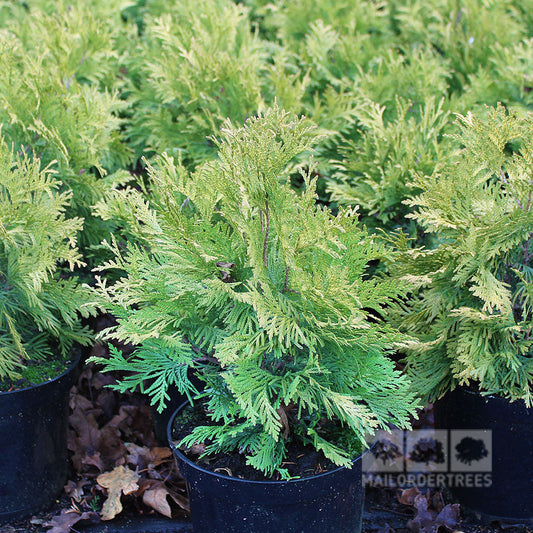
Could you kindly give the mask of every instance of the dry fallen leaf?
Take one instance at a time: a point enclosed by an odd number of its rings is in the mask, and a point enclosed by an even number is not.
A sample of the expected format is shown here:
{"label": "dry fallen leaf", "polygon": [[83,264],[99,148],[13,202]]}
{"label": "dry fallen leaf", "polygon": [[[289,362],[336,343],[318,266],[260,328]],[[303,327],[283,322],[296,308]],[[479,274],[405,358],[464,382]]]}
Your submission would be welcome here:
{"label": "dry fallen leaf", "polygon": [[[81,465],[90,466],[95,466],[100,472],[104,472],[105,468],[101,458],[101,455],[99,451],[97,451],[92,454],[85,453],[85,454],[81,459]],[[80,467],[80,471],[81,469],[83,467]]]}
{"label": "dry fallen leaf", "polygon": [[70,479],[64,487],[64,491],[67,496],[79,502],[83,498],[84,494],[83,487],[90,483],[87,479],[81,479],[76,482]]}
{"label": "dry fallen leaf", "polygon": [[188,497],[184,495],[178,493],[172,490],[169,490],[169,495],[174,502],[182,509],[188,513],[189,511],[190,513],[189,502]]}
{"label": "dry fallen leaf", "polygon": [[206,450],[206,445],[203,443],[196,443],[189,447],[183,448],[178,446],[179,442],[178,441],[174,441],[173,443],[175,447],[183,451],[196,455],[202,455]]}
{"label": "dry fallen leaf", "polygon": [[399,502],[405,505],[412,506],[414,505],[415,498],[421,494],[418,487],[415,486],[410,488],[401,490],[401,493],[398,494],[398,498]]}
{"label": "dry fallen leaf", "polygon": [[113,471],[98,476],[97,481],[101,487],[108,489],[108,496],[102,507],[101,516],[101,520],[111,520],[122,511],[122,505],[120,499],[122,493],[126,495],[130,494],[136,491],[139,487],[137,483],[139,475],[131,470],[121,465],[113,469]]}
{"label": "dry fallen leaf", "polygon": [[165,484],[159,483],[150,488],[143,493],[143,502],[147,505],[166,517],[172,518],[172,512],[169,503],[167,499],[168,491],[164,485]]}
{"label": "dry fallen leaf", "polygon": [[155,467],[167,461],[168,460],[173,458],[173,454],[169,447],[155,447],[150,449],[150,454],[151,462]]}
{"label": "dry fallen leaf", "polygon": [[443,525],[451,529],[456,527],[460,519],[460,504],[449,504],[444,507],[436,517],[435,522]]}
{"label": "dry fallen leaf", "polygon": [[[176,469],[171,449],[167,447],[157,447],[153,434],[149,408],[143,399],[135,395],[119,394],[106,388],[115,378],[99,374],[92,365],[88,365],[82,372],[75,387],[71,388],[70,399],[71,413],[70,417],[69,448],[73,453],[72,462],[76,474],[65,487],[66,494],[76,503],[78,515],[89,509],[95,498],[104,493],[104,499],[112,494],[101,485],[95,485],[96,478],[104,473],[112,474],[119,465],[138,474],[137,484],[139,488],[130,494],[140,512],[146,512],[146,506],[167,516],[169,511],[175,516],[184,516],[188,511],[185,483]],[[107,520],[120,512],[120,495],[125,491],[119,487],[118,493],[109,498],[102,513]],[[106,477],[98,477],[99,481],[105,484]],[[145,497],[146,505],[142,502],[144,493],[151,490]],[[75,520],[74,515],[62,519]]]}
{"label": "dry fallen leaf", "polygon": [[70,533],[72,526],[80,521],[87,521],[91,523],[98,523],[100,520],[98,513],[92,511],[80,513],[75,511],[74,509],[63,509],[60,514],[56,516],[51,520],[43,524],[46,527],[52,527],[47,533]]}
{"label": "dry fallen leaf", "polygon": [[404,503],[408,501],[414,496],[412,505],[416,511],[415,517],[407,523],[407,528],[415,533],[441,533],[452,532],[459,521],[459,504],[445,505],[441,498],[430,497],[429,491],[424,495],[417,490],[407,489],[411,492],[404,491],[400,497],[400,502]]}
{"label": "dry fallen leaf", "polygon": [[161,514],[170,518],[172,518],[172,510],[168,498],[175,502],[180,508],[188,512],[189,511],[188,500],[187,498],[172,490],[167,487],[164,482],[153,479],[145,479],[140,482],[139,490],[137,493],[138,496],[142,494],[142,498],[144,503]]}
{"label": "dry fallen leaf", "polygon": [[94,414],[77,407],[69,417],[69,422],[72,429],[69,433],[69,449],[74,452],[72,459],[73,465],[78,472],[88,472],[95,471],[90,467],[95,467],[100,473],[125,463],[126,449],[122,441],[120,431],[115,427],[107,425],[100,428]]}
{"label": "dry fallen leaf", "polygon": [[416,533],[428,533],[433,530],[431,529],[434,524],[435,513],[428,510],[428,501],[426,495],[418,494],[414,500],[414,506],[417,512],[416,516],[408,522],[407,527],[412,531]]}
{"label": "dry fallen leaf", "polygon": [[152,470],[162,464],[172,460],[172,451],[167,447],[159,447],[149,448],[145,446],[139,446],[135,444],[127,442],[125,445],[128,453],[127,458],[127,463],[142,470]]}

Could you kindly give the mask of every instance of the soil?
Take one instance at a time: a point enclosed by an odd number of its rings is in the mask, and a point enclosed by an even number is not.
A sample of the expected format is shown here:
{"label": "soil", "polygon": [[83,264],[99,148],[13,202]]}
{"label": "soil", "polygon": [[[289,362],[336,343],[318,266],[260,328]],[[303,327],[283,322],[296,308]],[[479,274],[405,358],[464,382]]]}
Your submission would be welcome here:
{"label": "soil", "polygon": [[[255,481],[281,481],[279,474],[268,477],[246,464],[246,455],[238,452],[230,453],[222,453],[201,457],[205,447],[200,444],[191,448],[179,448],[190,460],[211,471],[234,477]],[[287,470],[291,477],[305,478],[337,468],[337,466],[324,456],[323,452],[318,452],[310,445],[304,446],[300,441],[288,441],[286,461],[280,466]],[[201,403],[194,406],[186,408],[181,416],[177,417],[174,422],[173,437],[175,446],[198,425],[213,425],[212,420],[207,415]]]}
{"label": "soil", "polygon": [[66,370],[72,361],[68,359],[61,359],[49,361],[28,361],[20,373],[21,377],[16,380],[7,380],[9,379],[0,380],[0,392],[9,392],[41,384],[54,379]]}

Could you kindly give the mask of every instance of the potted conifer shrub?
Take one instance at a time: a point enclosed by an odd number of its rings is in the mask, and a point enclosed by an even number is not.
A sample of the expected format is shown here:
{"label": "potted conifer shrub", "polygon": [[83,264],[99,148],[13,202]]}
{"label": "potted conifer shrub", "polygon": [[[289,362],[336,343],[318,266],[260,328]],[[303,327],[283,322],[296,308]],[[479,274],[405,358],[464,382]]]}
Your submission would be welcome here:
{"label": "potted conifer shrub", "polygon": [[[408,278],[415,286],[412,297],[395,306],[389,316],[417,339],[405,344],[407,367],[415,388],[426,400],[433,401],[445,396],[435,404],[436,422],[442,428],[486,431],[492,438],[492,486],[455,488],[454,492],[465,505],[488,515],[516,519],[533,518],[530,496],[533,490],[533,453],[530,443],[533,432],[533,297],[533,118],[530,114],[519,117],[500,106],[488,109],[481,118],[470,113],[458,118],[458,133],[455,139],[462,149],[454,160],[433,177],[419,176],[416,183],[424,192],[409,202],[415,209],[412,216],[439,244],[433,249],[411,249],[408,240],[400,234],[395,240],[399,253],[391,269],[401,278]],[[457,458],[459,450],[450,448],[450,454]]]}
{"label": "potted conifer shrub", "polygon": [[90,331],[81,324],[80,312],[87,316],[93,309],[87,302],[89,294],[68,272],[82,262],[76,247],[76,236],[82,225],[81,219],[66,219],[64,212],[70,201],[70,193],[58,191],[59,185],[50,167],[40,170],[40,162],[14,154],[0,142],[0,429],[0,521],[23,517],[50,505],[61,490],[66,480],[68,461],[66,440],[69,390],[74,381],[75,370],[80,358],[74,346],[88,344],[91,338]]}
{"label": "potted conifer shrub", "polygon": [[[341,210],[336,216],[315,204],[315,182],[309,151],[318,136],[308,119],[298,119],[275,107],[239,128],[226,123],[218,147],[218,159],[200,166],[192,175],[166,155],[150,170],[153,188],[152,207],[134,190],[117,191],[117,209],[136,215],[139,244],[124,250],[110,243],[116,258],[101,268],[123,271],[123,277],[111,286],[100,280],[98,292],[107,309],[116,315],[119,325],[103,333],[106,338],[140,345],[130,359],[114,348],[109,359],[98,359],[106,369],[128,372],[116,386],[118,390],[134,389],[150,380],[151,386],[144,389],[159,406],[164,406],[169,385],[195,396],[193,408],[179,411],[170,426],[171,438],[181,473],[187,478],[194,531],[360,531],[362,486],[360,457],[368,434],[391,423],[404,428],[416,406],[407,378],[401,376],[387,356],[399,334],[379,319],[384,308],[402,294],[402,284],[368,276],[367,265],[388,251],[358,225],[354,210]],[[306,162],[300,166],[306,189],[298,195],[290,186],[290,175],[297,157]],[[206,385],[197,395],[189,380],[188,368]]]}

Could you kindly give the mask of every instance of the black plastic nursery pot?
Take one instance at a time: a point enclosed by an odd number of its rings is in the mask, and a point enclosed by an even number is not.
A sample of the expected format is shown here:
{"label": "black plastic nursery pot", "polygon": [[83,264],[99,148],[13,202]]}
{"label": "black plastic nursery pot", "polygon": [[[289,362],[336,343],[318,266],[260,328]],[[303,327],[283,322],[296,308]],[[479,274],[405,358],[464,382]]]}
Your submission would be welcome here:
{"label": "black plastic nursery pot", "polygon": [[[453,484],[449,489],[462,505],[483,515],[488,519],[500,519],[516,521],[533,521],[533,410],[520,401],[511,402],[498,396],[484,396],[463,388],[458,388],[434,404],[435,427],[449,430],[450,456]],[[484,466],[476,469],[476,463]],[[458,477],[463,469],[463,477]]]}
{"label": "black plastic nursery pot", "polygon": [[52,505],[56,497],[62,490],[67,478],[69,464],[68,460],[67,441],[69,391],[75,382],[82,353],[77,353],[75,359],[67,370],[52,380],[38,385],[10,392],[0,393],[0,523],[14,519],[25,518]]}
{"label": "black plastic nursery pot", "polygon": [[190,460],[172,445],[172,427],[175,416],[189,404],[185,403],[173,413],[168,425],[167,434],[179,470],[186,481],[190,503],[191,517],[194,533],[307,533],[311,532],[330,533],[357,533],[361,531],[364,489],[362,482],[361,455],[355,460],[351,469],[342,467],[311,477],[287,481],[250,481],[219,474],[202,468]]}

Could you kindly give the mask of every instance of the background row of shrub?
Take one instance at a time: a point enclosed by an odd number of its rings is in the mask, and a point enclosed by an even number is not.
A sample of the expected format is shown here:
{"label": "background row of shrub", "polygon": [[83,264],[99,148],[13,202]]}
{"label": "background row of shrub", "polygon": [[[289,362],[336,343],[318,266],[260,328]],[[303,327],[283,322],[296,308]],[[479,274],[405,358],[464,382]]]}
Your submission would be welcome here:
{"label": "background row of shrub", "polygon": [[359,204],[363,222],[372,227],[415,227],[404,217],[409,208],[401,202],[414,194],[411,177],[414,172],[430,175],[453,152],[453,143],[446,134],[454,132],[454,115],[500,102],[523,113],[531,105],[533,48],[533,2],[432,0],[370,1],[253,1],[235,3],[230,0],[158,2],[35,0],[2,4],[0,8],[0,120],[5,143],[55,166],[60,181],[74,192],[69,214],[86,218],[81,245],[90,256],[108,228],[90,210],[111,186],[140,177],[140,158],[162,153],[179,154],[190,168],[217,154],[210,138],[228,116],[236,125],[275,102],[288,111],[308,116],[330,134],[318,149],[322,200],[332,204]]}

